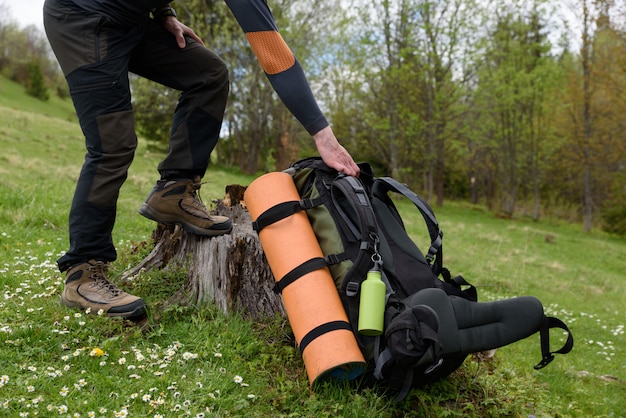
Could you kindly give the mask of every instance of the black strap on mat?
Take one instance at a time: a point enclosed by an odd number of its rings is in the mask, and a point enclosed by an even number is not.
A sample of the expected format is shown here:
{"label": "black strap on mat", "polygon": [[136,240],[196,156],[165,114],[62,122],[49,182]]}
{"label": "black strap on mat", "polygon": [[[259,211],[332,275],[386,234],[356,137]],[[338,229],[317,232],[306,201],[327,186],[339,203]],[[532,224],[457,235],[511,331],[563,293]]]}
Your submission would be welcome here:
{"label": "black strap on mat", "polygon": [[304,199],[299,201],[289,201],[280,203],[264,211],[256,220],[252,222],[253,229],[258,233],[265,227],[288,217],[300,211],[312,208],[321,204],[321,199]]}
{"label": "black strap on mat", "polygon": [[313,271],[326,267],[327,263],[325,259],[320,257],[316,257],[309,260],[299,265],[289,272],[278,281],[274,284],[273,291],[278,294],[282,292],[287,286],[295,281],[301,277]]}
{"label": "black strap on mat", "polygon": [[[546,316],[540,329],[540,338],[541,342],[542,358],[541,362],[534,366],[534,369],[538,370],[543,368],[549,364],[554,358],[554,354],[564,354],[568,353],[572,350],[574,342],[572,334],[567,325],[557,318]],[[568,336],[565,343],[561,349],[554,351],[550,351],[549,333],[551,328],[560,328],[567,332]]]}
{"label": "black strap on mat", "polygon": [[333,321],[322,324],[314,328],[305,335],[300,342],[299,345],[301,352],[304,352],[305,348],[315,339],[329,332],[340,330],[347,330],[351,332],[353,331],[350,323],[342,320]]}

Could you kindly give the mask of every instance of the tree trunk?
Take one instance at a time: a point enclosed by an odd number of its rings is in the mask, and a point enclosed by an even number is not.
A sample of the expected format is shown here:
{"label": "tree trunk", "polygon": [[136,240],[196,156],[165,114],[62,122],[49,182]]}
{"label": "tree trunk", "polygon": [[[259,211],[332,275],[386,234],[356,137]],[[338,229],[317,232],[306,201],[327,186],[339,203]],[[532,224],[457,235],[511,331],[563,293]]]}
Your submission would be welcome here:
{"label": "tree trunk", "polygon": [[183,289],[172,297],[170,302],[184,304],[203,304],[214,303],[225,313],[236,311],[248,318],[257,321],[278,315],[286,316],[281,297],[273,292],[274,279],[262,249],[257,233],[253,230],[250,215],[240,202],[245,186],[227,186],[227,198],[217,201],[213,214],[228,216],[233,223],[233,229],[230,234],[210,238],[202,237],[186,232],[179,226],[170,226],[159,224],[153,233],[154,248],[148,256],[138,265],[126,272],[124,278],[132,277],[141,270],[162,269],[184,269],[187,273],[187,281]]}
{"label": "tree trunk", "polygon": [[283,112],[280,114],[281,120],[281,132],[276,143],[276,160],[274,170],[277,171],[282,171],[289,167],[290,163],[299,159],[298,146],[290,129],[290,125],[289,121],[292,116]]}

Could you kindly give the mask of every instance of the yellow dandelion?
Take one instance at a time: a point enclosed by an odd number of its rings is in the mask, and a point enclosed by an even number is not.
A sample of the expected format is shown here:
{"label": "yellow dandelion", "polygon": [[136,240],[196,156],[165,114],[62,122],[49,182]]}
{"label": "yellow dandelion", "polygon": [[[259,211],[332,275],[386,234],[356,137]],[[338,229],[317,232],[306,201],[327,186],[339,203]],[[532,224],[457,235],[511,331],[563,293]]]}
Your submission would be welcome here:
{"label": "yellow dandelion", "polygon": [[97,347],[94,347],[90,352],[89,356],[90,355],[92,357],[100,357],[104,355],[104,351],[101,349]]}

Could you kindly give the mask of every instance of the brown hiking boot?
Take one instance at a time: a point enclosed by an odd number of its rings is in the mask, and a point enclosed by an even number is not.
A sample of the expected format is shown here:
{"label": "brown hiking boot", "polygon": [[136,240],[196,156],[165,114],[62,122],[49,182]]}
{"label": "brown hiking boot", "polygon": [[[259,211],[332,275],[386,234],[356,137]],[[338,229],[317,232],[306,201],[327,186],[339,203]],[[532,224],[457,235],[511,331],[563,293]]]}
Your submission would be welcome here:
{"label": "brown hiking boot", "polygon": [[228,217],[209,215],[206,207],[200,199],[197,192],[200,188],[200,177],[194,179],[170,180],[159,180],[139,210],[140,214],[155,221],[166,224],[179,224],[186,230],[195,234],[205,236],[215,236],[230,233],[232,229],[232,224]]}
{"label": "brown hiking boot", "polygon": [[64,291],[61,298],[61,304],[73,308],[90,309],[91,313],[98,313],[101,309],[108,317],[123,317],[133,320],[140,319],[146,316],[144,301],[140,298],[129,294],[121,290],[107,279],[108,263],[94,260],[74,266],[67,271]]}

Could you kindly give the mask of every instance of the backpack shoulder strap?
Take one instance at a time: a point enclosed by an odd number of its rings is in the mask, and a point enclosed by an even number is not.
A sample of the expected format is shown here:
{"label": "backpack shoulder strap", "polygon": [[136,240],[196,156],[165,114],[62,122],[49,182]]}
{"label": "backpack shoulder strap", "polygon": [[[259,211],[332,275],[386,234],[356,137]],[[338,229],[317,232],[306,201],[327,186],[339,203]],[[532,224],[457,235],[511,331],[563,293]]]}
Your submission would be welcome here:
{"label": "backpack shoulder strap", "polygon": [[[373,235],[377,235],[378,228],[374,212],[371,203],[368,192],[363,183],[354,177],[341,175],[335,179],[331,186],[335,188],[352,203],[352,207],[356,213],[358,219],[352,220],[349,215],[335,199],[336,195],[331,191],[331,197],[336,213],[342,220],[342,224],[348,227],[352,232],[355,237],[360,237],[361,241],[370,242]],[[353,224],[357,221],[358,225]]]}
{"label": "backpack shoulder strap", "polygon": [[328,208],[344,241],[344,254],[326,255],[326,259],[332,263],[336,258],[338,262],[348,257],[353,263],[343,278],[340,288],[340,293],[348,317],[351,323],[356,324],[358,320],[360,286],[365,279],[372,264],[372,257],[378,250],[379,241],[378,226],[373,208],[370,200],[368,187],[359,179],[349,176],[340,175],[329,186],[330,201]]}

